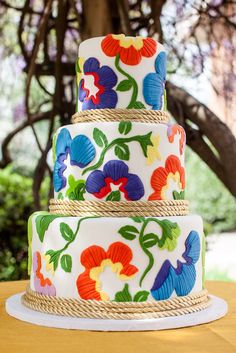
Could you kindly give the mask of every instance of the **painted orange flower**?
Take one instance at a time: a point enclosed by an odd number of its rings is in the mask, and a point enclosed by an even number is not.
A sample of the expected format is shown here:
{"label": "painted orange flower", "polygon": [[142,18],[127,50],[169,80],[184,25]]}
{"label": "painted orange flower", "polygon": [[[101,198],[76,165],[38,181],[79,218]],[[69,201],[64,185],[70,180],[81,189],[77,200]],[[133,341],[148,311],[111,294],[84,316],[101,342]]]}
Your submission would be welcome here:
{"label": "painted orange flower", "polygon": [[127,37],[123,34],[117,35],[112,34],[108,34],[102,41],[101,46],[103,51],[107,56],[112,57],[116,56],[118,53],[120,56],[120,58],[123,63],[129,65],[136,65],[140,63],[143,57],[147,58],[151,57],[156,53],[157,47],[157,43],[154,39],[150,38],[143,38],[139,36],[137,37]]}
{"label": "painted orange flower", "polygon": [[108,250],[106,252],[102,247],[95,245],[91,246],[83,251],[81,255],[81,264],[85,267],[85,271],[79,275],[76,283],[79,295],[82,299],[109,300],[109,295],[102,290],[102,286],[100,278],[101,273],[104,272],[104,269],[109,266],[114,273],[122,280],[127,280],[131,278],[135,275],[138,270],[136,266],[129,264],[133,256],[131,249],[125,244],[120,242],[115,242],[109,246]]}
{"label": "painted orange flower", "polygon": [[34,285],[36,292],[46,295],[56,296],[56,289],[49,278],[45,277],[44,276],[41,271],[42,269],[42,261],[40,251],[39,253],[38,251],[34,253],[33,258],[33,263],[34,281]]}
{"label": "painted orange flower", "polygon": [[181,126],[177,124],[172,124],[174,125],[169,125],[167,130],[167,134],[169,142],[172,143],[174,142],[174,139],[177,134],[180,136],[179,141],[179,150],[181,155],[183,154],[184,150],[185,143],[186,141],[186,137],[185,132],[182,126]]}
{"label": "painted orange flower", "polygon": [[154,200],[164,200],[169,198],[167,194],[173,186],[173,182],[175,184],[175,188],[181,193],[185,188],[185,170],[181,165],[180,161],[178,157],[174,155],[170,155],[166,160],[165,167],[160,167],[155,170],[152,175],[151,180],[151,185],[155,192],[149,196],[149,200],[153,201]]}

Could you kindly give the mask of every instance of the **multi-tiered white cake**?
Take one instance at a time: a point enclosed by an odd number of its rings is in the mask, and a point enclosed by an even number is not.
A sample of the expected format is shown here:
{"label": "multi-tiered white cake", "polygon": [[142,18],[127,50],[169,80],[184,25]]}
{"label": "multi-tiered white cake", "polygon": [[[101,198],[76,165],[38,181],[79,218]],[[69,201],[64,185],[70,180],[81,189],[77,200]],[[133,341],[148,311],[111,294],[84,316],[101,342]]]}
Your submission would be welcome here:
{"label": "multi-tiered white cake", "polygon": [[[55,135],[53,146],[55,199],[66,205],[73,204],[87,205],[88,201],[100,201],[101,206],[109,201],[117,202],[117,207],[125,202],[130,205],[137,202],[148,205],[156,201],[184,200],[185,180],[184,158],[185,146],[185,133],[181,126],[163,121],[155,123],[146,115],[145,121],[124,117],[125,109],[141,109],[161,111],[160,116],[165,116],[165,100],[166,54],[163,46],[151,38],[129,37],[122,35],[108,35],[104,37],[92,38],[81,43],[76,67],[78,96],[76,122],[85,112],[96,109],[105,109],[114,116],[109,122],[102,118],[102,112],[89,122],[79,122],[60,128]],[[203,272],[204,244],[203,226],[201,217],[194,215],[181,216],[176,210],[176,215],[159,217],[154,214],[144,217],[137,210],[137,216],[119,216],[119,208],[114,217],[110,214],[94,216],[88,212],[86,216],[78,216],[62,210],[57,213],[38,212],[32,215],[29,221],[29,260],[30,288],[35,292],[54,297],[104,301],[131,302],[159,301],[200,292],[203,287]],[[124,119],[113,118],[122,111]]]}

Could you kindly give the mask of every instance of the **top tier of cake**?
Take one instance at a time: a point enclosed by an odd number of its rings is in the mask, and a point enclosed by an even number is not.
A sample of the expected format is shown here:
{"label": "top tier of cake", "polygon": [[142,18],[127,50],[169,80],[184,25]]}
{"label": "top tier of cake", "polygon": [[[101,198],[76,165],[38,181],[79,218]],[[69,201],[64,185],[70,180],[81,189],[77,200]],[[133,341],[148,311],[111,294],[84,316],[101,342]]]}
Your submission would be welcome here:
{"label": "top tier of cake", "polygon": [[77,98],[77,111],[93,109],[103,109],[108,108],[115,109],[119,108],[138,109],[146,109],[161,110],[165,109],[165,91],[166,69],[166,54],[163,46],[152,38],[132,37],[126,37],[122,34],[118,35],[110,34],[105,37],[97,37],[86,40],[79,45],[79,57],[76,64],[77,84],[78,95]]}

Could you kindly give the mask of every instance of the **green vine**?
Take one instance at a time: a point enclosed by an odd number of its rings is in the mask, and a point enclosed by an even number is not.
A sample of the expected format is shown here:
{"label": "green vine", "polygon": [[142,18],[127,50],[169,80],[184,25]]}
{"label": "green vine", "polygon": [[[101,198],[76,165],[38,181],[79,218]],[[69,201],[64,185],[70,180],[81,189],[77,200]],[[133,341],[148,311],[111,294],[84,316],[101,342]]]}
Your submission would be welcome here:
{"label": "green vine", "polygon": [[143,151],[145,157],[147,157],[147,146],[152,146],[151,137],[152,132],[151,132],[146,135],[142,136],[138,135],[130,137],[118,138],[109,143],[104,145],[105,146],[102,151],[100,155],[100,157],[97,163],[83,170],[82,175],[83,175],[92,170],[94,170],[100,167],[103,163],[106,153],[112,148],[116,146],[120,146],[125,144],[124,143],[134,142],[135,141],[139,143]]}
{"label": "green vine", "polygon": [[[51,249],[46,252],[46,255],[49,255],[50,257],[49,263],[53,263],[54,272],[57,269],[60,257],[65,250],[69,247],[71,243],[73,243],[76,238],[80,228],[81,223],[85,220],[87,219],[100,218],[97,216],[89,216],[87,217],[81,218],[78,223],[75,232],[70,228],[68,224],[64,223],[60,223],[60,228],[61,236],[67,241],[64,247],[56,251]],[[69,259],[70,263],[71,264],[69,268],[65,268],[64,261],[61,261],[61,267],[67,272],[71,272],[72,262],[71,256],[70,255],[66,255],[67,259]]]}
{"label": "green vine", "polygon": [[139,243],[142,249],[147,256],[148,256],[149,260],[148,266],[147,266],[140,279],[140,280],[139,284],[141,288],[141,286],[143,281],[147,274],[151,269],[152,268],[154,263],[154,259],[152,254],[144,245],[143,241],[145,229],[147,225],[149,222],[148,218],[147,220],[144,220],[143,223],[140,233],[139,238]]}
{"label": "green vine", "polygon": [[[138,235],[138,240],[141,248],[148,258],[149,262],[140,279],[139,285],[142,286],[143,281],[148,273],[154,265],[154,257],[149,249],[155,246],[161,249],[166,249],[169,251],[173,251],[177,244],[177,239],[180,234],[180,229],[177,223],[174,223],[166,219],[162,220],[158,220],[157,218],[153,218],[133,217],[133,221],[137,223],[141,223],[142,225],[140,230],[135,227],[130,225],[124,226],[118,231],[121,235],[123,237],[128,240],[134,240]],[[162,230],[161,237],[154,233],[146,233],[147,226],[150,222],[154,222],[160,226]]]}
{"label": "green vine", "polygon": [[127,91],[131,89],[132,88],[133,90],[130,102],[127,107],[127,109],[129,109],[133,108],[138,109],[145,108],[144,104],[142,102],[138,101],[137,102],[138,92],[138,87],[137,83],[133,77],[131,76],[126,72],[119,66],[120,56],[121,55],[117,54],[115,60],[115,66],[118,71],[119,72],[126,77],[126,80],[121,81],[118,85],[116,89],[118,91]]}

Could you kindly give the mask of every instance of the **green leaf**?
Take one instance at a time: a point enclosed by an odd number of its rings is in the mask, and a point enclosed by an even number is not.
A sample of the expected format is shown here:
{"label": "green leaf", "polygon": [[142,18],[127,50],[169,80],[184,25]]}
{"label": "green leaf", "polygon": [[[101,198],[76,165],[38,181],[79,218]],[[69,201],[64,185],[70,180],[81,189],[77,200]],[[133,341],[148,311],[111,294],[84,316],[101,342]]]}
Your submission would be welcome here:
{"label": "green leaf", "polygon": [[164,91],[164,101],[163,110],[166,111],[167,109],[167,97],[166,88]]}
{"label": "green leaf", "polygon": [[162,235],[158,242],[158,247],[162,249],[167,249],[168,251],[172,251],[176,248],[177,244],[177,239],[179,236],[181,232],[180,228],[177,223],[169,221],[170,220],[165,219],[164,220],[158,221],[158,223],[162,229]]}
{"label": "green leaf", "polygon": [[107,146],[108,145],[108,141],[106,136],[102,131],[97,128],[94,128],[93,132],[93,136],[94,140],[98,146],[103,148]]}
{"label": "green leaf", "polygon": [[130,156],[130,153],[128,145],[124,144],[125,143],[120,143],[120,144],[115,146],[115,154],[119,159],[124,160],[129,160]]}
{"label": "green leaf", "polygon": [[119,292],[118,291],[115,295],[115,301],[118,302],[128,302],[132,301],[132,297],[129,291],[129,289],[128,284],[125,284],[123,290]]}
{"label": "green leaf", "polygon": [[58,215],[42,214],[44,215],[41,215],[37,216],[35,221],[36,223],[36,227],[37,233],[41,242],[43,242],[45,234],[51,222],[55,219],[62,216]]}
{"label": "green leaf", "polygon": [[145,217],[140,217],[142,216],[138,217],[131,217],[132,220],[137,223],[142,223],[145,219]]}
{"label": "green leaf", "polygon": [[133,108],[137,109],[141,109],[145,108],[145,106],[142,102],[138,101],[137,101],[133,104]]}
{"label": "green leaf", "polygon": [[49,250],[46,252],[47,253],[45,254],[50,256],[50,260],[49,263],[53,263],[54,272],[57,269],[60,256],[61,252],[59,251]]}
{"label": "green leaf", "polygon": [[127,225],[119,229],[118,233],[121,234],[122,237],[128,240],[131,240],[135,239],[137,234],[139,234],[139,230],[135,227],[130,225]]}
{"label": "green leaf", "polygon": [[63,193],[61,192],[59,192],[57,197],[59,200],[63,200],[64,198]]}
{"label": "green leaf", "polygon": [[70,255],[66,254],[64,254],[61,258],[60,262],[62,269],[66,272],[71,272],[72,266],[72,257]]}
{"label": "green leaf", "polygon": [[139,140],[138,138],[141,147],[143,151],[144,156],[147,157],[147,147],[149,146],[153,146],[153,142],[152,144],[151,139],[152,132],[148,133],[148,134],[143,136],[139,136]]}
{"label": "green leaf", "polygon": [[144,235],[142,241],[143,246],[146,248],[148,248],[152,247],[158,243],[158,238],[156,234],[152,233],[147,233],[149,234]]}
{"label": "green leaf", "polygon": [[133,302],[142,302],[146,301],[149,295],[149,292],[144,290],[145,291],[140,291],[136,293],[133,300],[135,301]]}
{"label": "green leaf", "polygon": [[183,200],[185,197],[185,192],[183,191],[177,192],[175,189],[172,194],[175,201],[176,200]]}
{"label": "green leaf", "polygon": [[84,195],[86,191],[85,184],[86,183],[80,183],[82,184],[78,184],[76,188],[75,188],[73,193],[73,197],[75,197],[75,200],[83,201],[85,200]]}
{"label": "green leaf", "polygon": [[116,91],[120,91],[124,92],[125,91],[129,91],[132,87],[132,82],[130,80],[126,79],[122,81],[121,81],[116,88]]}
{"label": "green leaf", "polygon": [[206,242],[205,235],[203,232],[202,239],[202,289],[204,289],[205,283],[205,262],[206,246]]}
{"label": "green leaf", "polygon": [[33,228],[33,220],[34,214],[33,214],[29,217],[28,222],[28,275],[32,274],[31,273],[32,265],[32,246]]}
{"label": "green leaf", "polygon": [[118,190],[114,191],[113,191],[107,196],[106,201],[120,201],[121,197],[120,191]]}
{"label": "green leaf", "polygon": [[55,134],[53,135],[52,146],[52,154],[53,162],[55,165],[56,159],[56,147],[57,135]]}
{"label": "green leaf", "polygon": [[81,73],[81,71],[79,63],[80,58],[79,57],[76,61],[76,65],[75,66],[76,72]]}
{"label": "green leaf", "polygon": [[131,131],[132,127],[132,123],[129,121],[121,121],[119,124],[118,131],[119,129],[120,134],[122,134],[126,135]]}
{"label": "green leaf", "polygon": [[70,200],[84,200],[84,196],[83,196],[86,191],[85,186],[85,180],[80,180],[82,179],[76,180],[74,179],[73,175],[70,175],[68,179],[68,182],[70,187],[67,189],[66,194]]}
{"label": "green leaf", "polygon": [[73,230],[69,227],[69,225],[63,222],[61,223],[60,224],[60,231],[63,238],[67,241],[72,241],[74,238],[74,234]]}

